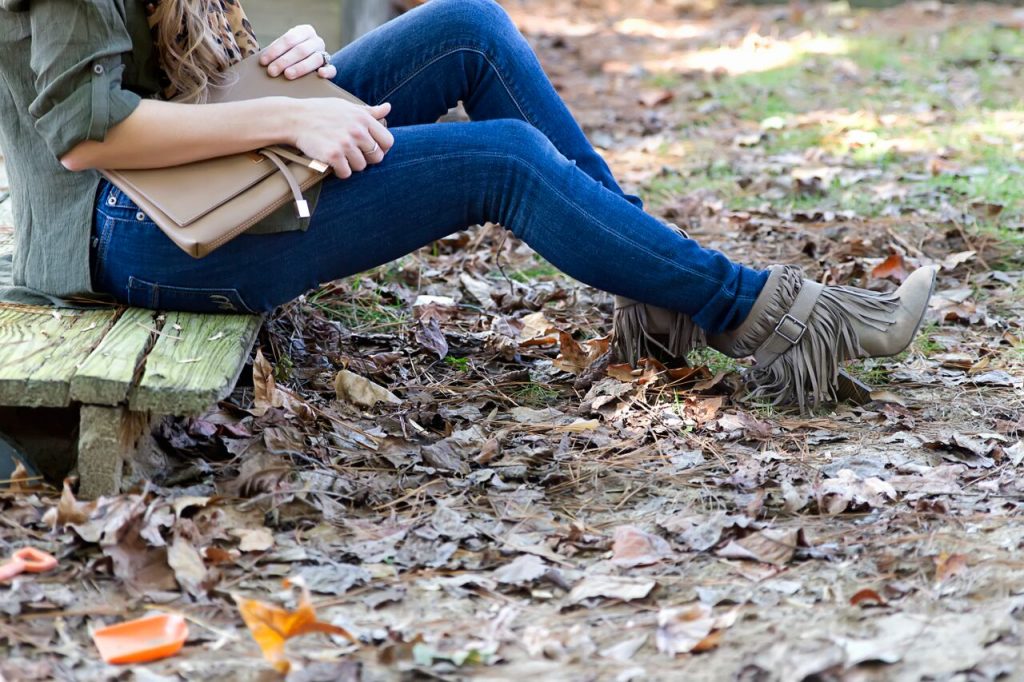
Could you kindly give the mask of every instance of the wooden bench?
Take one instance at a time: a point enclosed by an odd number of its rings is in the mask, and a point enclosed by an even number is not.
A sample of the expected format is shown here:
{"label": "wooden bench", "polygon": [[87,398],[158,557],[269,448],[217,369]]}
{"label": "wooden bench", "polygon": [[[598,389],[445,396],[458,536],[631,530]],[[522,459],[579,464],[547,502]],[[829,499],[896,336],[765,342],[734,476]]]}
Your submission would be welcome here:
{"label": "wooden bench", "polygon": [[[124,463],[130,461],[139,438],[161,415],[188,415],[200,413],[231,392],[250,353],[263,320],[261,316],[171,312],[161,313],[139,308],[115,308],[85,311],[0,304],[0,415],[0,429],[17,443],[20,435],[9,431],[30,420],[34,411],[60,407],[76,416],[77,428],[77,469],[81,496],[90,497],[118,492]],[[13,249],[9,199],[0,203],[0,254]]]}

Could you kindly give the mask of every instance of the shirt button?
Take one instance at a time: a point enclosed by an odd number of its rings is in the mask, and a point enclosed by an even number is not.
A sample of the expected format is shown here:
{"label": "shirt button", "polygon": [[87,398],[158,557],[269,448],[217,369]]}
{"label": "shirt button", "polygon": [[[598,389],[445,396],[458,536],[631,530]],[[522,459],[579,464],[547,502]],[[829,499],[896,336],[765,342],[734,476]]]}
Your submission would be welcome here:
{"label": "shirt button", "polygon": [[102,75],[104,72],[104,67],[100,64],[95,64],[93,67],[93,72],[97,75]]}

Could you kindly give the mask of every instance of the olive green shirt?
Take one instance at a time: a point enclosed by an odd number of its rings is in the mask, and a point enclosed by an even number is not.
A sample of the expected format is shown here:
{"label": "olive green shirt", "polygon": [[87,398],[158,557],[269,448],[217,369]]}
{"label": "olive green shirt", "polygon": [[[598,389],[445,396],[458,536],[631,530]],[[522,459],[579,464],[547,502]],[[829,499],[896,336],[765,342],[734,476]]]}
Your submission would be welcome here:
{"label": "olive green shirt", "polygon": [[[69,172],[59,163],[60,157],[84,140],[102,141],[110,129],[130,115],[143,98],[155,97],[160,90],[158,63],[142,0],[0,0],[0,147],[5,157],[14,212],[15,242],[13,258],[0,256],[0,301],[82,308],[112,298],[92,290],[89,245],[100,176],[96,171]],[[246,232],[263,233],[307,229],[309,220],[300,220],[288,205]],[[314,207],[320,187],[306,196]]]}

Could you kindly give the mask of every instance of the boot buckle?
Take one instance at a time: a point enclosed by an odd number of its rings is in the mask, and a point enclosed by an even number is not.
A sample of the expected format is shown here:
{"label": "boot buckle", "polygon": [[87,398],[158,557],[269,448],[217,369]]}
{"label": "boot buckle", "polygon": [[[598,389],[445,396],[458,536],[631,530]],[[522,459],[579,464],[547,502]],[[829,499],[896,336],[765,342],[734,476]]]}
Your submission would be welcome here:
{"label": "boot buckle", "polygon": [[[785,313],[775,328],[774,333],[792,345],[796,344],[799,342],[806,331],[807,327],[805,323],[788,313]],[[784,331],[783,326],[788,323],[797,327],[796,332],[792,334],[786,333],[793,328]]]}

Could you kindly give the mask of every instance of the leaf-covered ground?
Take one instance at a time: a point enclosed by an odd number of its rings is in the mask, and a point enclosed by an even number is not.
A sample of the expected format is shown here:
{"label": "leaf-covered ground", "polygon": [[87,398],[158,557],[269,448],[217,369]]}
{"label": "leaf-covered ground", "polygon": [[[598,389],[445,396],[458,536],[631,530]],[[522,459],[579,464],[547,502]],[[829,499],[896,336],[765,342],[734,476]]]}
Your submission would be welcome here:
{"label": "leaf-covered ground", "polygon": [[[261,335],[260,352],[233,398],[201,418],[166,422],[154,435],[146,465],[155,478],[122,496],[88,504],[22,483],[1,498],[4,546],[42,546],[61,557],[60,569],[0,588],[0,672],[8,679],[274,679],[245,627],[233,596],[274,602],[286,576],[303,577],[321,619],[350,630],[361,644],[310,634],[287,643],[294,680],[481,679],[655,680],[984,680],[1021,675],[1024,601],[1022,443],[1022,171],[1024,16],[1010,8],[925,2],[881,11],[851,10],[843,4],[729,9],[700,14],[678,2],[521,0],[506,3],[589,134],[630,189],[707,244],[754,264],[794,261],[824,281],[887,289],[920,264],[942,264],[939,287],[921,337],[900,357],[854,364],[854,372],[875,389],[872,403],[823,411],[808,418],[733,401],[738,364],[709,352],[690,358],[698,369],[606,366],[610,298],[565,278],[495,225],[467,231],[371,273],[331,284],[279,310]],[[154,610],[186,614],[192,635],[178,656],[143,667],[105,667],[90,642],[89,629]]]}

